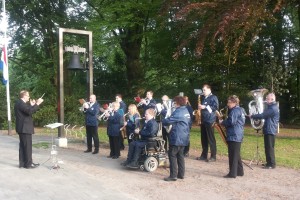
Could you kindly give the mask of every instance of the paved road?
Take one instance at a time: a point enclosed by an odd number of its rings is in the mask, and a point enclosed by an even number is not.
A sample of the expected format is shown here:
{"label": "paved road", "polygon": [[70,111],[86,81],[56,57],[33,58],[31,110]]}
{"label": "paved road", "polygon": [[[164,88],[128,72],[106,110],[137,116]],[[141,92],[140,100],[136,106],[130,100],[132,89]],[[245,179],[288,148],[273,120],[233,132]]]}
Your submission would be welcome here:
{"label": "paved road", "polygon": [[[47,161],[50,157],[50,149],[41,149],[33,148],[33,155],[34,161],[40,161],[41,166],[35,169],[26,169],[18,167],[18,146],[19,142],[18,137],[0,134],[0,150],[1,154],[0,159],[0,199],[11,200],[17,199],[24,200],[51,200],[61,200],[59,199],[68,200],[80,200],[103,199],[107,200],[114,199],[135,199],[128,195],[105,187],[105,183],[98,179],[83,171],[78,171],[75,166],[72,166],[72,163],[65,164],[61,169],[56,170],[52,168],[53,164],[51,161]],[[35,138],[39,136],[35,136],[34,139],[39,141],[44,140],[51,140],[51,138]]]}

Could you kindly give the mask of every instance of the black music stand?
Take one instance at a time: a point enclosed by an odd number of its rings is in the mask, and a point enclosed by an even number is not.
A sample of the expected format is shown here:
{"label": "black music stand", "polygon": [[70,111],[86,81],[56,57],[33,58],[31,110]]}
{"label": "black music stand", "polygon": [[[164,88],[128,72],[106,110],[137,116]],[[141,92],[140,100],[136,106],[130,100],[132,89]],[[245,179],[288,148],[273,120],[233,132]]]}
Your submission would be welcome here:
{"label": "black music stand", "polygon": [[[53,131],[51,131],[51,137],[52,135],[51,144],[51,150],[49,159],[44,162],[45,163],[49,161],[51,159],[53,164],[52,169],[58,169],[60,168],[58,164],[57,153],[58,153],[57,150],[55,143],[54,145],[54,140]],[[61,123],[54,123],[50,124],[43,126],[50,129],[54,129],[57,128],[61,126],[63,126],[63,124]]]}
{"label": "black music stand", "polygon": [[260,129],[256,129],[257,133],[256,134],[257,138],[256,151],[254,154],[253,159],[250,161],[249,166],[250,164],[250,167],[254,160],[258,166],[259,162],[262,162],[262,160],[259,150],[259,133]]}

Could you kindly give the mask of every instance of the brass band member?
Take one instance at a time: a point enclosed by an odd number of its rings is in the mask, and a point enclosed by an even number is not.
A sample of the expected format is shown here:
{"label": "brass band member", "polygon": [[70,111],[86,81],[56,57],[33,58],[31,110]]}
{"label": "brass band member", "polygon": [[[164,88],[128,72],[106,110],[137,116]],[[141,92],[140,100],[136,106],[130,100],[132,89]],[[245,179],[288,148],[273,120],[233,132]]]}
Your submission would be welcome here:
{"label": "brass band member", "polygon": [[145,111],[150,108],[155,109],[156,107],[156,102],[153,98],[153,91],[147,91],[146,95],[146,99],[141,99],[141,103],[142,103],[141,107],[143,108],[144,112],[145,115]]}
{"label": "brass band member", "polygon": [[[124,126],[124,114],[126,113],[127,109],[125,102],[122,99],[122,95],[120,94],[116,94],[115,98],[116,102],[118,102],[120,104],[119,113],[120,113],[122,117],[121,122],[121,126]],[[126,137],[125,133],[123,134],[121,130],[120,132],[120,149],[123,150],[125,149],[124,140],[125,135]]]}
{"label": "brass band member", "polygon": [[[166,151],[167,152],[169,148],[168,149],[169,134],[168,134],[166,129],[165,126],[162,126],[162,136],[165,142],[165,146],[164,147]],[[167,95],[163,95],[162,98],[163,105],[167,105],[169,104],[166,102],[170,100],[168,96]],[[161,110],[161,115],[162,119],[161,120],[165,118],[167,114],[167,108],[164,106],[162,112]]]}
{"label": "brass band member", "polygon": [[108,119],[107,122],[107,133],[109,137],[110,151],[110,155],[106,157],[110,158],[115,159],[119,158],[120,154],[120,128],[122,127],[120,123],[121,123],[121,119],[122,117],[118,110],[120,108],[120,104],[117,102],[113,102],[112,105],[112,111],[105,114]]}
{"label": "brass band member", "polygon": [[[203,91],[203,96],[201,96],[201,105],[197,108],[201,109],[201,139],[202,151],[201,156],[196,159],[199,160],[204,160],[208,162],[212,162],[216,161],[216,154],[217,150],[215,137],[214,134],[214,129],[212,125],[216,120],[216,116],[215,111],[218,110],[219,105],[218,98],[214,95],[213,95],[211,91],[211,87],[207,84],[205,84],[202,89]],[[211,155],[209,159],[208,158],[208,145],[209,145],[211,153]]]}
{"label": "brass band member", "polygon": [[228,111],[228,115],[227,119],[223,121],[222,120],[218,121],[226,128],[226,135],[227,135],[226,139],[228,146],[229,168],[229,173],[223,177],[226,178],[236,178],[236,176],[243,176],[244,172],[240,154],[241,144],[243,139],[244,133],[245,116],[243,110],[239,105],[239,99],[237,96],[233,95],[234,96],[230,96],[227,100]]}
{"label": "brass band member", "polygon": [[137,109],[137,106],[134,104],[130,104],[128,108],[128,112],[129,112],[128,116],[128,120],[125,121],[124,124],[126,127],[126,131],[128,143],[130,145],[134,138],[130,138],[130,135],[133,134],[134,134],[135,129],[139,128],[140,126],[140,121],[141,117]]}
{"label": "brass band member", "polygon": [[170,133],[170,147],[168,152],[170,165],[170,173],[169,177],[164,178],[165,181],[176,181],[178,177],[180,179],[184,179],[185,173],[184,149],[188,145],[189,141],[191,122],[190,114],[185,106],[186,104],[184,97],[180,96],[176,96],[173,101],[174,101],[176,109],[171,115],[171,116],[167,118],[162,120],[164,126],[172,125]]}
{"label": "brass band member", "polygon": [[87,150],[83,152],[86,152],[84,153],[92,152],[92,139],[94,142],[94,150],[93,154],[97,154],[99,151],[99,146],[98,127],[98,121],[97,117],[99,112],[99,105],[96,100],[96,96],[94,94],[90,96],[89,101],[89,102],[84,104],[84,111],[83,111],[85,115],[86,134],[87,140]]}
{"label": "brass band member", "polygon": [[145,123],[142,129],[142,130],[137,129],[136,128],[135,133],[139,134],[142,137],[138,140],[134,141],[130,143],[129,148],[127,159],[126,161],[122,163],[122,165],[131,168],[137,168],[139,167],[138,162],[138,160],[141,154],[142,150],[145,146],[150,138],[152,138],[156,136],[158,131],[158,124],[155,119],[155,110],[151,108],[150,108],[146,110],[145,117]]}
{"label": "brass band member", "polygon": [[278,105],[276,102],[276,97],[274,93],[271,93],[267,95],[266,99],[267,103],[267,107],[262,114],[258,114],[250,116],[251,118],[256,119],[265,119],[264,126],[263,124],[264,143],[266,159],[266,163],[264,167],[266,169],[273,169],[276,167],[275,156],[274,148],[275,144],[275,137],[278,132],[279,114],[279,110]]}
{"label": "brass band member", "polygon": [[[185,101],[186,105],[186,107],[190,115],[191,120],[192,122],[194,121],[194,117],[195,117],[193,114],[193,108],[192,108],[190,103],[189,100],[188,96],[184,96]],[[189,156],[190,142],[190,140],[188,144],[185,148],[184,151],[184,156],[187,157]],[[189,127],[192,128],[192,127],[193,126]]]}

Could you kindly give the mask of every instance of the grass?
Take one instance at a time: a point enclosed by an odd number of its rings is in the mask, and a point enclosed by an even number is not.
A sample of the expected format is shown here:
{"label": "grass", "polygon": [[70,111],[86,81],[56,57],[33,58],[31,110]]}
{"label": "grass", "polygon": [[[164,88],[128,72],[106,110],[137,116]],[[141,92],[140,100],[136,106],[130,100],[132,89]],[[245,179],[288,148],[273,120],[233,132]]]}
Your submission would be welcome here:
{"label": "grass", "polygon": [[[275,152],[276,162],[278,166],[283,166],[296,169],[300,169],[300,144],[299,146],[300,138],[299,136],[300,130],[295,128],[295,132],[291,133],[290,130],[288,133],[294,136],[284,136],[287,134],[284,134],[286,130],[281,130],[282,134],[280,134],[276,137],[275,146]],[[264,144],[263,139],[263,135],[260,133],[257,134],[255,130],[249,127],[245,127],[245,133],[241,149],[241,156],[243,160],[252,160],[257,161],[257,145],[258,147],[258,154],[263,162],[265,162]],[[193,128],[191,132],[191,148],[194,149],[201,150],[200,137],[200,128]],[[217,153],[221,155],[228,155],[227,151],[227,147],[221,138],[219,134],[215,132],[215,135],[217,143]]]}
{"label": "grass", "polygon": [[47,149],[49,148],[50,144],[49,142],[41,142],[31,145],[36,148],[40,148]]}
{"label": "grass", "polygon": [[[280,133],[276,136],[275,147],[275,153],[276,161],[278,166],[283,166],[296,169],[300,169],[300,129],[281,128]],[[254,159],[256,163],[257,147],[258,145],[258,151],[262,162],[266,161],[265,160],[264,145],[263,140],[263,136],[260,131],[257,135],[257,132],[251,127],[246,126],[245,131],[244,138],[241,149],[241,153],[242,159],[248,163],[246,160],[250,160]],[[191,131],[190,139],[191,143],[191,149],[196,150],[201,154],[200,129],[199,127],[194,126]],[[217,153],[223,156],[227,156],[227,147],[217,132],[215,134],[217,145]],[[106,127],[99,127],[99,138],[101,143],[108,143],[108,137],[106,133]],[[38,143],[40,144],[34,144],[39,148],[49,148],[43,143]],[[78,134],[79,137],[86,132],[83,128],[82,134]],[[39,134],[46,131],[40,130]],[[71,137],[72,134],[69,134],[68,138]],[[127,143],[127,140],[124,140],[125,144]]]}

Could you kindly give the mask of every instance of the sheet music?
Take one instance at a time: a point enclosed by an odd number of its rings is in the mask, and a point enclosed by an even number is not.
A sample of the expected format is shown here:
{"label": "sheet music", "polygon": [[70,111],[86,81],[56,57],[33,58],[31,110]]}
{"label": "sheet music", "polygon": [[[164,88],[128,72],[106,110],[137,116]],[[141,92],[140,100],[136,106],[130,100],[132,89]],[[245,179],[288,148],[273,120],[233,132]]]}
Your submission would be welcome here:
{"label": "sheet music", "polygon": [[46,125],[45,126],[45,127],[53,129],[64,125],[61,123],[56,122],[58,123],[54,123]]}

